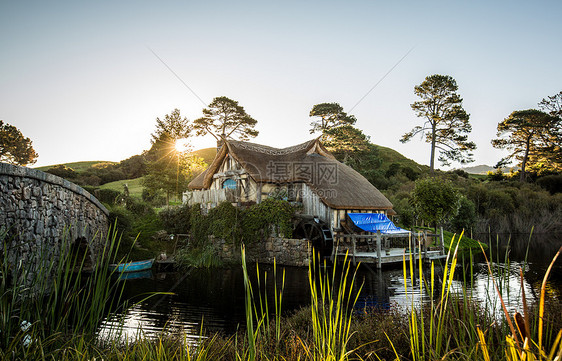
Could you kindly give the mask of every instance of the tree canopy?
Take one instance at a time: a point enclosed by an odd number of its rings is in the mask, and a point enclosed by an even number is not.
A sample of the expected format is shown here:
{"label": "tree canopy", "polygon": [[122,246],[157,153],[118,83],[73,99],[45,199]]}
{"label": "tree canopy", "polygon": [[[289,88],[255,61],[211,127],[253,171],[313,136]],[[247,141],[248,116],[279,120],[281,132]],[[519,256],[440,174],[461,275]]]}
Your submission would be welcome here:
{"label": "tree canopy", "polygon": [[555,116],[562,119],[562,90],[559,93],[553,96],[549,96],[543,99],[539,104],[539,108],[544,111],[549,113],[550,115]]}
{"label": "tree canopy", "polygon": [[192,128],[190,123],[186,117],[182,117],[178,109],[174,109],[171,113],[166,115],[163,119],[156,118],[156,129],[152,136],[152,147],[145,155],[147,159],[147,174],[144,179],[143,184],[149,193],[153,194],[159,191],[165,192],[168,203],[171,195],[174,194],[178,195],[187,189],[187,185],[197,171],[204,166],[201,159],[192,155],[189,148],[182,152],[175,147],[178,140],[190,138],[191,134]]}
{"label": "tree canopy", "polygon": [[456,215],[459,208],[459,194],[454,188],[451,182],[436,178],[424,178],[416,181],[411,200],[416,214],[424,221],[435,226],[448,220],[452,217]]}
{"label": "tree canopy", "polygon": [[349,115],[343,111],[343,107],[337,103],[321,103],[313,106],[313,107],[309,114],[310,117],[317,117],[318,119],[310,123],[311,127],[310,131],[311,135],[318,132],[322,133],[322,138],[324,141],[325,132],[329,129],[346,125],[352,125],[356,123],[356,119],[354,115]]}
{"label": "tree canopy", "polygon": [[491,141],[493,147],[508,150],[510,153],[499,162],[498,166],[507,164],[514,159],[518,160],[521,169],[520,174],[520,181],[525,181],[527,174],[527,167],[530,165],[536,165],[542,161],[553,161],[560,166],[560,128],[562,123],[562,119],[535,109],[529,109],[527,110],[515,111],[497,125],[497,137]]}
{"label": "tree canopy", "polygon": [[20,130],[14,126],[11,125],[0,120],[0,161],[11,164],[24,166],[28,164],[34,164],[38,156],[32,146],[32,141],[28,138],[24,137]]}
{"label": "tree canopy", "polygon": [[223,139],[229,139],[248,140],[257,136],[259,133],[255,128],[257,121],[247,114],[243,107],[239,105],[237,101],[232,100],[224,96],[214,98],[207,108],[203,109],[204,116],[194,121],[193,126],[197,135],[211,134],[217,141],[217,145],[220,145]]}
{"label": "tree canopy", "polygon": [[171,153],[175,153],[176,142],[181,139],[186,139],[191,136],[192,126],[187,118],[180,115],[180,110],[176,108],[170,114],[166,114],[163,119],[156,118],[156,129],[151,135],[151,142],[152,146],[148,153],[163,153],[161,152]]}
{"label": "tree canopy", "polygon": [[381,175],[380,166],[382,162],[378,149],[361,130],[350,125],[344,125],[332,128],[324,130],[324,139],[323,144],[337,159],[360,173],[372,183],[374,183],[375,179]]}
{"label": "tree canopy", "polygon": [[463,164],[473,161],[471,151],[476,148],[475,142],[468,141],[468,135],[472,129],[469,120],[469,115],[462,106],[462,98],[457,94],[458,86],[456,82],[450,75],[430,75],[419,85],[414,87],[414,93],[422,99],[413,103],[411,107],[419,118],[424,118],[424,123],[420,126],[416,126],[409,132],[403,135],[400,142],[404,143],[409,141],[418,134],[425,136],[425,141],[431,144],[430,171],[434,175],[435,163],[435,151],[439,150],[439,160],[444,165],[449,165],[451,161],[457,161]]}

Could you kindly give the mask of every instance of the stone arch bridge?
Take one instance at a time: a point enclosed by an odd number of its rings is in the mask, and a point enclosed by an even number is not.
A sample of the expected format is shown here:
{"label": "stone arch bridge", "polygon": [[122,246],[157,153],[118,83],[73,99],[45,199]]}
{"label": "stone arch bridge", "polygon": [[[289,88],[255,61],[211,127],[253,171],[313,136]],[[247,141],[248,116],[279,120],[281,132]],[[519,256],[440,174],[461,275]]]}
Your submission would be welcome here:
{"label": "stone arch bridge", "polygon": [[72,247],[75,251],[88,252],[90,257],[85,258],[87,263],[92,262],[103,247],[103,243],[106,239],[109,225],[108,211],[95,197],[77,185],[57,176],[37,170],[4,163],[0,163],[0,249],[12,264],[19,263],[30,266],[56,259],[63,245]]}

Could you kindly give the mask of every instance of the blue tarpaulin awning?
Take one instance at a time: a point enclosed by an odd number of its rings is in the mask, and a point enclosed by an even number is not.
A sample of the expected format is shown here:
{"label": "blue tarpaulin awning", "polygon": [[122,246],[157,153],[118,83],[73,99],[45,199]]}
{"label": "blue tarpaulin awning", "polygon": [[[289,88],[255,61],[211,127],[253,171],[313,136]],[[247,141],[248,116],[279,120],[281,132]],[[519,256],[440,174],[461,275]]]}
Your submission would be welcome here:
{"label": "blue tarpaulin awning", "polygon": [[407,234],[411,232],[396,226],[385,214],[381,213],[348,213],[347,215],[356,226],[365,231],[375,233],[379,231],[383,234]]}

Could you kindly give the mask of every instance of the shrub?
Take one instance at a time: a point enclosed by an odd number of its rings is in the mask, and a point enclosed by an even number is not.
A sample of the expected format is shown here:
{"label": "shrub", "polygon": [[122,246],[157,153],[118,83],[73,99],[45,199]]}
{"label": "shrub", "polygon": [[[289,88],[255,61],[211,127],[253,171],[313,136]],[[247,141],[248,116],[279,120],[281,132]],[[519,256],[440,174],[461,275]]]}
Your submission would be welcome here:
{"label": "shrub", "polygon": [[159,217],[162,223],[163,227],[168,233],[173,234],[179,234],[187,233],[190,227],[191,215],[191,209],[188,205],[184,205],[179,207],[167,207],[159,212]]}
{"label": "shrub", "polygon": [[100,202],[105,203],[109,205],[115,205],[121,194],[119,191],[117,191],[109,189],[97,189],[95,192],[95,196]]}
{"label": "shrub", "polygon": [[209,220],[207,216],[202,213],[202,210],[199,204],[195,204],[190,207],[189,211],[190,215],[189,229],[191,236],[191,244],[195,247],[199,247],[208,243],[209,237]]}
{"label": "shrub", "polygon": [[455,232],[460,233],[463,229],[467,231],[475,224],[476,220],[476,215],[475,206],[473,202],[468,199],[464,196],[460,197],[458,213],[452,218],[450,223],[452,228]]}
{"label": "shrub", "polygon": [[166,197],[160,192],[152,192],[145,188],[143,188],[141,197],[143,201],[144,201],[154,206],[159,206],[166,205]]}
{"label": "shrub", "polygon": [[550,175],[539,178],[536,182],[539,186],[548,191],[553,195],[553,194],[560,193],[562,192],[562,174],[558,175]]}
{"label": "shrub", "polygon": [[496,168],[495,171],[488,171],[487,174],[487,179],[490,181],[502,181],[502,180],[506,179],[506,177],[503,172],[501,168]]}
{"label": "shrub", "polygon": [[114,205],[115,206],[110,206],[109,211],[109,221],[111,225],[115,225],[117,230],[122,233],[127,233],[132,229],[133,219],[133,215],[129,211],[122,207]]}
{"label": "shrub", "polygon": [[242,229],[244,241],[249,242],[262,240],[270,236],[271,232],[275,230],[289,238],[292,236],[292,221],[295,211],[294,207],[287,201],[268,198],[259,203],[252,206],[245,211],[242,218]]}
{"label": "shrub", "polygon": [[239,208],[235,207],[230,202],[223,202],[216,207],[210,210],[208,215],[209,227],[209,232],[216,237],[238,244],[240,240],[240,219],[242,215]]}
{"label": "shrub", "polygon": [[400,170],[401,169],[401,165],[398,163],[391,163],[385,174],[386,177],[389,178],[396,175]]}
{"label": "shrub", "polygon": [[124,197],[123,200],[126,209],[130,211],[133,214],[137,216],[155,216],[155,212],[151,205],[146,202],[140,201],[132,197]]}
{"label": "shrub", "polygon": [[420,174],[420,173],[415,171],[412,167],[408,166],[404,166],[402,169],[402,173],[411,181],[415,181],[419,178]]}
{"label": "shrub", "polygon": [[454,169],[456,170],[452,170],[451,173],[455,174],[460,177],[464,178],[468,178],[469,177],[469,173],[461,169]]}
{"label": "shrub", "polygon": [[74,179],[77,175],[77,174],[73,169],[62,164],[60,164],[52,167],[45,172],[67,179]]}

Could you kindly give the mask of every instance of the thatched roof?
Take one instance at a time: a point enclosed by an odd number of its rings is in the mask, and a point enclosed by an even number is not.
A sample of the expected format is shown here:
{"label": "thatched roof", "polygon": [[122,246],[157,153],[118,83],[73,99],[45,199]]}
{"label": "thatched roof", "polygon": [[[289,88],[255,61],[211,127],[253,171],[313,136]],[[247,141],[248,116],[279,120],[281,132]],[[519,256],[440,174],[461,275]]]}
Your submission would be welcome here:
{"label": "thatched roof", "polygon": [[298,145],[282,149],[246,142],[227,140],[218,152],[212,164],[189,184],[189,189],[208,189],[213,181],[213,176],[219,169],[225,158],[229,156],[238,161],[247,173],[258,183],[275,183],[280,184],[294,182],[305,182],[318,195],[327,206],[336,209],[391,209],[393,204],[375,187],[360,174],[348,166],[336,160],[332,154],[324,148],[318,138]]}

